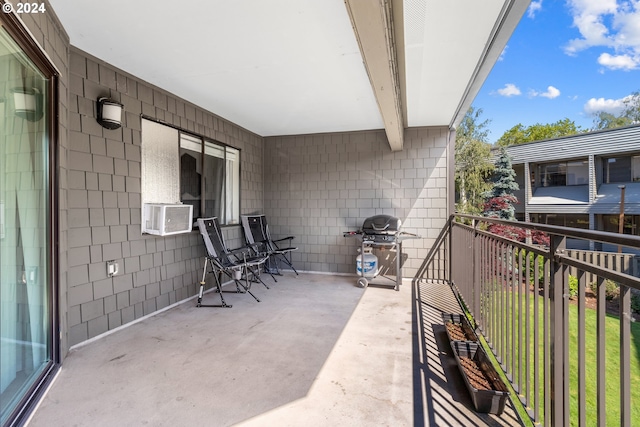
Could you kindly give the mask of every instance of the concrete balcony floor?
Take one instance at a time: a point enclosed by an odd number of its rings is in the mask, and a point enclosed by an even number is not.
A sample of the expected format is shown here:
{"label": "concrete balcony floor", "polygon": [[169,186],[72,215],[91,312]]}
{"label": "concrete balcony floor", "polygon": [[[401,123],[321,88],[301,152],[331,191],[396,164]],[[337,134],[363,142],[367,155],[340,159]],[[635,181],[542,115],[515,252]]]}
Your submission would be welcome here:
{"label": "concrete balcony floor", "polygon": [[[406,280],[398,293],[391,287],[370,286],[365,289],[355,287],[356,277],[286,273],[275,284],[269,276],[263,276],[270,289],[254,283],[252,290],[263,302],[258,303],[248,294],[224,293],[226,299],[234,308],[196,308],[194,299],[73,349],[65,360],[60,373],[29,422],[29,427],[52,426],[302,426],[450,426],[471,425],[510,426],[519,424],[510,402],[500,417],[475,412],[450,350],[440,312],[458,312],[459,308],[449,286],[437,283],[423,283],[418,286]],[[219,295],[207,293],[204,303],[219,303]]]}

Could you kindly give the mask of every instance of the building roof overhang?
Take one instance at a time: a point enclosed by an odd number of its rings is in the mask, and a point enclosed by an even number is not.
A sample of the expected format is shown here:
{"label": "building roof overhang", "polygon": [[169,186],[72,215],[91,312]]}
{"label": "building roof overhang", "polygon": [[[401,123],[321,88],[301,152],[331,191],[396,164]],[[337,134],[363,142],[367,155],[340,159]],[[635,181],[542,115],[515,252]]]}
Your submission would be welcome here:
{"label": "building roof overhang", "polygon": [[165,0],[113,1],[91,0],[50,0],[74,46],[114,66],[264,137],[273,136],[380,129],[385,129],[392,150],[402,149],[404,129],[408,127],[439,126],[457,127],[529,4],[529,0],[459,0],[455,2],[435,0],[250,0],[234,1],[222,0],[177,2]]}

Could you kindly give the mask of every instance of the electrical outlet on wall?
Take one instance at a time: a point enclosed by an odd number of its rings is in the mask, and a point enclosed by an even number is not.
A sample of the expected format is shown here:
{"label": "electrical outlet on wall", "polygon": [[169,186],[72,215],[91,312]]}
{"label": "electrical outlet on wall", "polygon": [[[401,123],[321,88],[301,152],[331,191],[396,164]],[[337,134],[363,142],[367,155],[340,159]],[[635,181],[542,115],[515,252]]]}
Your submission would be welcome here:
{"label": "electrical outlet on wall", "polygon": [[119,273],[119,265],[116,261],[112,260],[113,261],[107,261],[107,273],[108,277],[112,277]]}

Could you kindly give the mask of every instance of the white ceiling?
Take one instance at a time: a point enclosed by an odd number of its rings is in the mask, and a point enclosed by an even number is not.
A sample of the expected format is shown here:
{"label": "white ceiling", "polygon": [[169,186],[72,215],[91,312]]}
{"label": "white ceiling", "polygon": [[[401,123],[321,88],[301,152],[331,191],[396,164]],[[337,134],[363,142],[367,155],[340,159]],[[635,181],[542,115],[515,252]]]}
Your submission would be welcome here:
{"label": "white ceiling", "polygon": [[[50,0],[74,46],[131,74],[149,82],[262,136],[286,135],[385,128],[379,97],[370,82],[371,71],[365,64],[360,50],[363,40],[357,38],[344,0],[109,0]],[[456,125],[473,99],[528,5],[529,0],[403,0],[393,0],[396,53],[404,126]],[[346,0],[352,3],[369,1],[375,14],[387,0]]]}

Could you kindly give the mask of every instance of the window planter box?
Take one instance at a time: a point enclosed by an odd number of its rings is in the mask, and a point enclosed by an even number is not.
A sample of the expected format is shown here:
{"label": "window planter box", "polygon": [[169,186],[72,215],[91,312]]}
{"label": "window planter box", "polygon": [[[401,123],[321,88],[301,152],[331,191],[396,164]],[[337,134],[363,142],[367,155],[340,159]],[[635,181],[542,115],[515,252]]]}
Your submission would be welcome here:
{"label": "window planter box", "polygon": [[443,313],[442,316],[447,334],[450,341],[467,341],[478,342],[478,337],[465,316],[460,314],[455,314]]}
{"label": "window planter box", "polygon": [[505,406],[506,400],[509,395],[508,389],[497,373],[483,349],[477,343],[461,341],[452,341],[451,346],[459,368],[468,389],[475,408],[477,412],[494,414],[498,415],[502,414]]}

